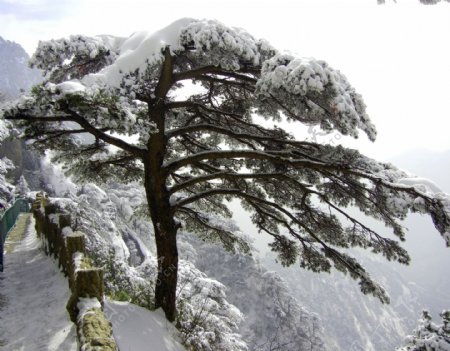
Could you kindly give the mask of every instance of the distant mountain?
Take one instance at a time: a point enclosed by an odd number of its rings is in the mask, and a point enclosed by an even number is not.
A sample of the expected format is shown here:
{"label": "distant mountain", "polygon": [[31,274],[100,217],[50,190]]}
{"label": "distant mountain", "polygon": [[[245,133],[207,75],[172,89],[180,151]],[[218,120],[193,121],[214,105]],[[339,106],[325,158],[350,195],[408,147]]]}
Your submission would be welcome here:
{"label": "distant mountain", "polygon": [[26,91],[30,90],[32,86],[38,83],[42,78],[41,71],[34,69],[29,69],[28,64],[29,56],[20,44],[0,38],[0,94],[5,98],[16,98],[20,95],[21,91]]}
{"label": "distant mountain", "polygon": [[[41,71],[34,69],[28,67],[29,56],[20,44],[6,40],[0,37],[0,105],[5,101],[17,98],[24,91],[29,91],[33,85],[38,84],[42,79]],[[25,148],[25,142],[18,139],[8,140],[9,131],[3,121],[0,125],[0,158],[6,157],[16,166],[12,169],[8,169],[7,178],[14,182],[18,180],[23,173],[30,185],[34,189],[39,189],[41,179],[35,174],[39,167],[39,158],[30,151]]]}
{"label": "distant mountain", "polygon": [[291,290],[292,294],[305,308],[316,313],[320,319],[320,323],[324,329],[323,333],[327,351],[393,351],[396,346],[400,346],[407,333],[411,331],[418,316],[415,311],[420,309],[417,296],[407,281],[379,257],[371,257],[357,256],[358,259],[377,281],[381,282],[391,296],[391,305],[384,305],[372,296],[365,296],[360,292],[357,282],[337,272],[319,274],[303,270],[297,265],[287,268],[281,267],[276,263],[273,254],[268,254],[262,260],[263,264],[270,270],[276,271],[285,281]]}

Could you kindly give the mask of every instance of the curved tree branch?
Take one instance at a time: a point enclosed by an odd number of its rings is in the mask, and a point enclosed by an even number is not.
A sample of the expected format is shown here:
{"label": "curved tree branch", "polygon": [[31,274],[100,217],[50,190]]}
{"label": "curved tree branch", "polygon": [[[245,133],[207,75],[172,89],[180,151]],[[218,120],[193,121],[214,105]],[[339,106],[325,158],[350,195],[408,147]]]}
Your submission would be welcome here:
{"label": "curved tree branch", "polygon": [[202,78],[202,76],[210,74],[233,78],[235,79],[254,84],[256,85],[257,79],[244,74],[247,73],[256,73],[256,71],[251,71],[253,72],[243,70],[239,71],[241,73],[237,73],[233,71],[228,71],[216,66],[205,66],[199,68],[183,72],[175,73],[173,76],[173,81],[177,82],[190,79],[193,80]]}
{"label": "curved tree branch", "polygon": [[107,134],[94,126],[76,112],[70,110],[66,111],[71,115],[71,121],[78,123],[84,130],[99,139],[105,142],[115,146],[136,156],[142,158],[145,154],[145,150],[128,143],[121,139],[112,136]]}

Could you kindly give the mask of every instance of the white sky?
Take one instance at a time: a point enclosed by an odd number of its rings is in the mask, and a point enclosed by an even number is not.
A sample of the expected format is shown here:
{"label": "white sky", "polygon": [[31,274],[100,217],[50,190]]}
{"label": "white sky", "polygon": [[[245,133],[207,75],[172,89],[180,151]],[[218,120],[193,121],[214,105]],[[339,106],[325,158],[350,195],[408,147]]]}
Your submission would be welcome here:
{"label": "white sky", "polygon": [[[326,60],[334,67],[340,69],[363,96],[368,106],[368,111],[379,132],[377,140],[373,145],[363,136],[351,145],[378,159],[386,159],[407,151],[419,148],[438,150],[450,150],[450,44],[450,6],[447,2],[432,6],[421,5],[418,0],[399,0],[379,7],[374,0],[168,0],[161,1],[144,0],[0,0],[0,37],[20,43],[31,54],[39,41],[74,34],[110,34],[127,37],[136,30],[158,30],[180,17],[211,18],[217,19],[228,25],[242,27],[255,36],[268,39],[275,47],[295,52],[303,56],[310,56]],[[335,134],[320,139],[326,141],[337,141]]]}

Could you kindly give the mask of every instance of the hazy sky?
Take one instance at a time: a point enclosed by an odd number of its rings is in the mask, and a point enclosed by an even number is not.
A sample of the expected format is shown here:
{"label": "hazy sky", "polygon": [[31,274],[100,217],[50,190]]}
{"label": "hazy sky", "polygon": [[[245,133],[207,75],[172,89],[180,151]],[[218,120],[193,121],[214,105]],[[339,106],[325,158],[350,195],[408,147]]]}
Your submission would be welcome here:
{"label": "hazy sky", "polygon": [[[350,144],[371,156],[386,159],[411,149],[424,148],[435,150],[450,150],[450,44],[450,6],[447,2],[434,6],[421,6],[417,0],[402,0],[379,7],[374,0],[204,0],[155,1],[149,0],[0,0],[0,37],[21,43],[30,54],[35,50],[38,41],[80,33],[89,35],[104,34],[127,36],[138,30],[156,30],[181,17],[208,18],[217,19],[228,25],[242,27],[257,37],[265,38],[278,48],[326,60],[334,67],[340,69],[363,96],[368,106],[368,111],[379,132],[377,140],[373,145],[361,134],[361,139]],[[339,134],[320,137],[326,142],[341,142]]]}

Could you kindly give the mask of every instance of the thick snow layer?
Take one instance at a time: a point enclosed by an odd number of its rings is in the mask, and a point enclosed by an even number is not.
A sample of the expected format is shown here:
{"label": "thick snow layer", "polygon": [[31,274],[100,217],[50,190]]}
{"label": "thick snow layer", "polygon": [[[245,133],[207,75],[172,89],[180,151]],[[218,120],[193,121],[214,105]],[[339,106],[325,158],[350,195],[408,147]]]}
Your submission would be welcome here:
{"label": "thick snow layer", "polygon": [[113,333],[119,348],[122,351],[131,351],[146,350],[151,347],[151,351],[186,351],[182,345],[175,341],[173,335],[174,333],[173,326],[167,322],[161,310],[154,312],[127,302],[121,302],[105,300],[104,310],[106,315],[113,325]]}
{"label": "thick snow layer", "polygon": [[78,322],[82,321],[83,318],[85,314],[90,313],[88,312],[92,309],[101,309],[102,307],[98,299],[96,298],[79,298],[79,303],[78,301],[77,306],[79,310],[78,318]]}
{"label": "thick snow layer", "polygon": [[[315,124],[320,123],[323,129],[336,129],[345,135],[358,136],[357,128],[363,130],[371,140],[375,140],[376,130],[365,111],[365,106],[362,98],[349,83],[344,75],[329,66],[326,62],[309,58],[299,58],[289,54],[278,54],[263,64],[261,76],[257,84],[257,93],[262,97],[275,97],[289,106],[296,118],[307,124]],[[293,99],[290,103],[288,99]]]}
{"label": "thick snow layer", "polygon": [[419,190],[423,191],[425,193],[431,192],[432,193],[441,193],[442,191],[434,182],[426,178],[416,177],[411,177],[407,178],[403,178],[398,181],[399,183],[411,186],[413,186]]}
{"label": "thick snow layer", "polygon": [[77,80],[73,80],[72,81],[68,81],[55,85],[56,89],[60,90],[62,94],[78,93],[83,92],[87,89]]}
{"label": "thick snow layer", "polygon": [[84,77],[82,81],[85,85],[93,88],[106,86],[110,88],[120,88],[122,83],[134,85],[132,80],[127,81],[127,75],[138,72],[142,75],[149,69],[153,72],[159,72],[159,64],[163,61],[164,49],[168,48],[173,53],[185,51],[185,46],[195,46],[195,54],[197,63],[219,66],[226,69],[239,69],[241,60],[255,64],[260,64],[266,54],[275,50],[264,40],[257,40],[245,31],[238,28],[229,28],[217,21],[197,20],[189,18],[182,18],[154,33],[145,31],[137,32],[124,41],[116,48],[110,49],[118,54],[113,63],[103,69],[99,72],[90,74]]}
{"label": "thick snow layer", "polygon": [[158,62],[163,59],[162,51],[166,46],[173,50],[182,50],[179,41],[181,29],[195,20],[188,18],[182,18],[161,30],[154,33],[143,31],[135,33],[125,40],[119,49],[119,55],[113,64],[107,67],[98,73],[87,76],[84,80],[87,84],[94,82],[100,85],[105,84],[112,87],[119,87],[125,74],[138,70],[143,73],[148,66]]}
{"label": "thick snow layer", "polygon": [[5,270],[0,275],[0,345],[5,344],[0,350],[6,351],[27,350],[68,351],[77,351],[76,332],[75,326],[70,320],[65,308],[69,297],[68,282],[57,268],[57,264],[44,254],[34,229],[34,220],[29,226],[25,237],[21,244],[17,246],[14,252],[5,255]]}
{"label": "thick snow layer", "polygon": [[10,170],[14,169],[15,167],[11,160],[5,157],[4,157],[0,159],[0,175],[4,175]]}

